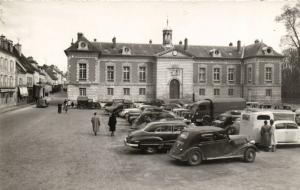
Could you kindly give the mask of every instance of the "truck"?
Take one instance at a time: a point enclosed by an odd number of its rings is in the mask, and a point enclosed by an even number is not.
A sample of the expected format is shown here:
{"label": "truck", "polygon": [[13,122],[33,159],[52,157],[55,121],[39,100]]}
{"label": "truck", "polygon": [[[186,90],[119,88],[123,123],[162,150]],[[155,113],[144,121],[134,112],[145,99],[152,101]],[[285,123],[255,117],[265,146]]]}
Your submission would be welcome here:
{"label": "truck", "polygon": [[214,98],[210,99],[204,99],[196,102],[191,105],[190,110],[192,116],[191,117],[191,122],[195,123],[197,125],[205,125],[209,124],[219,115],[229,110],[242,110],[246,108],[246,100],[242,98]]}

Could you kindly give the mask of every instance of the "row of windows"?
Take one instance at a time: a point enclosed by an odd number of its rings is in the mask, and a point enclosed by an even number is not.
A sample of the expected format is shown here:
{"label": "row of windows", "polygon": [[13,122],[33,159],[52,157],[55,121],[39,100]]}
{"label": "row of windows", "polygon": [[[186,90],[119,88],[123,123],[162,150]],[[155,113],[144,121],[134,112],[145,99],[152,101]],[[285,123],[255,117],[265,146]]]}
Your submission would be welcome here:
{"label": "row of windows", "polygon": [[8,60],[3,58],[2,56],[0,59],[0,71],[9,72],[14,72],[14,63],[11,59],[10,63]]}
{"label": "row of windows", "polygon": [[[86,81],[87,79],[87,64],[85,63],[80,63],[79,66],[79,80],[82,81]],[[115,67],[113,66],[107,66],[106,69],[106,80],[109,82],[114,82],[115,78]],[[129,66],[125,66],[123,67],[123,71],[122,78],[123,82],[130,82],[131,78],[130,72],[130,68]],[[140,66],[138,72],[139,82],[146,82],[146,67],[144,66]]]}
{"label": "row of windows", "polygon": [[14,85],[14,81],[12,76],[2,75],[0,75],[0,87],[13,87]]}
{"label": "row of windows", "polygon": [[[206,89],[204,88],[200,88],[199,91],[199,95],[201,96],[205,96],[206,94]],[[265,94],[267,97],[271,97],[272,95],[272,89],[266,89]],[[216,88],[214,90],[214,96],[219,96],[220,94],[220,89]],[[228,89],[228,96],[233,96],[234,94],[234,89]]]}
{"label": "row of windows", "polygon": [[[86,96],[86,88],[79,88],[79,95],[82,96]],[[107,88],[107,95],[114,95],[114,88]],[[123,95],[130,95],[130,88],[123,88]],[[139,95],[146,95],[146,88],[139,88]]]}
{"label": "row of windows", "polygon": [[[271,67],[265,67],[264,75],[265,79],[266,82],[271,83],[272,81],[273,72],[273,68]],[[227,80],[229,83],[233,83],[236,79],[236,72],[235,68],[228,68],[227,75]],[[206,67],[199,67],[199,73],[198,78],[199,82],[206,82],[206,76],[207,71]],[[213,68],[213,82],[218,83],[220,82],[221,78],[221,68]],[[247,76],[249,84],[251,81],[252,83],[252,67],[248,67],[247,70]]]}

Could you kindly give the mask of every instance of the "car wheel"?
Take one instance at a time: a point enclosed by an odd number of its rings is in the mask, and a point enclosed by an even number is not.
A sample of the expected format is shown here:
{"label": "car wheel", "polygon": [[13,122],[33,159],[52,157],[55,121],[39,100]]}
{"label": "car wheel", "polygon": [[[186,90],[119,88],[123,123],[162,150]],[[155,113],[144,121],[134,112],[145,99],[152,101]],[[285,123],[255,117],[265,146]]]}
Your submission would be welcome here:
{"label": "car wheel", "polygon": [[149,154],[153,154],[157,152],[157,149],[154,147],[148,147],[144,149],[145,152]]}
{"label": "car wheel", "polygon": [[244,161],[247,162],[254,162],[256,155],[256,151],[252,148],[248,148],[244,153]]}
{"label": "car wheel", "polygon": [[195,150],[193,150],[189,153],[188,160],[188,164],[192,166],[199,165],[202,161],[202,155],[199,151]]}

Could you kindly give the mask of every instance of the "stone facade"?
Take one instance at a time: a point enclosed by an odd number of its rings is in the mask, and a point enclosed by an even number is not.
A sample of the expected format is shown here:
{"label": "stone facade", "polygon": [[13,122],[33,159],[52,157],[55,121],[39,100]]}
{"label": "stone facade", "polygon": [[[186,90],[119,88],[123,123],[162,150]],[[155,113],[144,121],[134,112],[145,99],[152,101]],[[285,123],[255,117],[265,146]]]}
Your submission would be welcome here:
{"label": "stone facade", "polygon": [[266,44],[256,41],[255,43],[245,47],[241,47],[239,40],[236,46],[189,46],[186,38],[184,44],[172,45],[172,31],[169,27],[163,31],[163,44],[139,44],[117,43],[114,37],[112,43],[98,42],[92,42],[86,39],[82,33],[78,33],[78,38],[65,52],[68,58],[68,98],[72,100],[76,100],[78,96],[87,96],[95,101],[111,101],[114,99],[126,99],[134,101],[147,101],[157,99],[193,99],[198,100],[203,98],[220,97],[242,97],[249,101],[272,102],[281,102],[281,65],[283,57]]}

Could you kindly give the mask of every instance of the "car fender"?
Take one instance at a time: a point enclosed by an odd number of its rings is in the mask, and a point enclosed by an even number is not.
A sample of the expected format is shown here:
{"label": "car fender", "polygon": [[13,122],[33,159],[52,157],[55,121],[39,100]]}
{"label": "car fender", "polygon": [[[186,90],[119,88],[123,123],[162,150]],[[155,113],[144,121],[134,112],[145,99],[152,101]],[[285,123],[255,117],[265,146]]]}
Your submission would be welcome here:
{"label": "car fender", "polygon": [[243,155],[246,149],[251,148],[252,148],[257,152],[259,152],[259,150],[254,144],[248,143],[243,145],[239,148],[239,149],[232,154],[233,155],[239,155],[239,154]]}
{"label": "car fender", "polygon": [[202,159],[206,159],[205,155],[201,148],[194,146],[192,147],[191,147],[184,151],[183,156],[183,160],[186,161],[187,159],[187,155],[188,157],[189,152],[195,150],[201,152],[202,158]]}
{"label": "car fender", "polygon": [[[141,146],[150,144],[157,145],[161,145],[161,143],[163,140],[162,138],[154,136],[151,136],[147,137],[141,137],[135,138],[136,141],[140,141],[139,144]],[[158,143],[155,143],[156,142]]]}

